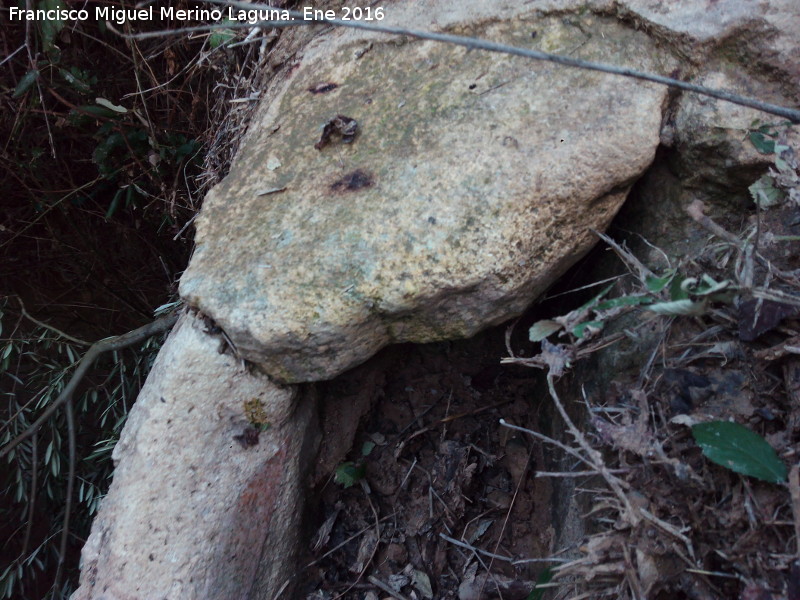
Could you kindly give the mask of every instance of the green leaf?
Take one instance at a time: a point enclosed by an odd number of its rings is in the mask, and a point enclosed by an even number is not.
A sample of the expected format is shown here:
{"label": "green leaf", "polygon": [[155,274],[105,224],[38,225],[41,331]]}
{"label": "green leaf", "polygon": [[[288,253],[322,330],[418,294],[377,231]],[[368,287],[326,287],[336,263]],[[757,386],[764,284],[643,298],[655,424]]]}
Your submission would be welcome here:
{"label": "green leaf", "polygon": [[749,139],[758,152],[762,154],[773,154],[774,152],[775,141],[767,137],[763,131],[754,131],[749,133]]}
{"label": "green leaf", "polygon": [[669,291],[670,299],[674,301],[687,299],[689,297],[688,292],[684,289],[683,284],[686,278],[682,276],[676,276],[671,282],[669,286]]}
{"label": "green leaf", "polygon": [[552,320],[539,320],[529,329],[529,340],[532,342],[539,342],[562,328],[562,325]]}
{"label": "green leaf", "polygon": [[40,73],[37,69],[28,70],[15,88],[12,97],[14,98],[18,98],[25,94],[30,87],[38,80]]}
{"label": "green leaf", "polygon": [[57,478],[60,473],[60,458],[58,454],[54,454],[50,463],[51,471],[52,475]]}
{"label": "green leaf", "polygon": [[674,269],[669,269],[663,277],[647,276],[645,282],[647,289],[652,293],[660,293],[673,279],[676,272]]}
{"label": "green leaf", "polygon": [[105,215],[106,220],[107,219],[111,218],[116,211],[119,205],[120,199],[123,191],[122,188],[118,189],[113,198]]}
{"label": "green leaf", "polygon": [[[63,20],[57,18],[55,19],[45,19],[39,22],[40,31],[45,52],[49,52],[54,49],[54,42],[55,38],[65,25]],[[67,8],[61,0],[43,0],[38,3],[37,8],[45,10],[62,10]]]}
{"label": "green leaf", "polygon": [[[687,290],[694,295],[707,296],[717,294],[729,288],[732,283],[730,280],[725,280],[721,282],[717,282],[712,278],[706,274],[702,274],[701,282],[694,287]],[[687,284],[686,288],[691,288]]]}
{"label": "green leaf", "polygon": [[363,457],[364,456],[369,456],[375,447],[376,446],[375,442],[369,441],[367,441],[363,443],[361,451]]}
{"label": "green leaf", "polygon": [[109,159],[113,151],[124,144],[124,138],[117,132],[113,132],[105,139],[98,144],[93,153],[92,158],[101,173],[107,176],[113,172],[113,168],[109,163]]}
{"label": "green leaf", "polygon": [[[68,84],[80,93],[87,94],[91,92],[91,87],[74,73],[63,68],[59,68],[59,72]],[[73,66],[73,71],[77,70]]]}
{"label": "green leaf", "polygon": [[179,162],[197,153],[201,145],[198,141],[193,139],[187,142],[176,148],[174,161]]}
{"label": "green leaf", "polygon": [[534,587],[525,600],[541,600],[544,596],[546,588],[538,587],[550,582],[553,577],[553,570],[549,567],[541,572],[538,576]]}
{"label": "green leaf", "polygon": [[620,307],[629,306],[633,306],[651,303],[652,299],[646,296],[621,296],[623,297],[614,298],[601,302],[594,307],[595,311],[607,310]]}
{"label": "green leaf", "polygon": [[128,185],[126,191],[126,197],[125,204],[126,208],[128,208],[135,204],[135,185]]}
{"label": "green leaf", "polygon": [[679,315],[688,316],[698,316],[706,313],[706,301],[696,302],[689,299],[685,299],[667,302],[655,303],[644,308],[657,314],[675,316]]}
{"label": "green leaf", "polygon": [[588,309],[594,306],[613,288],[615,284],[611,283],[606,287],[598,294],[586,303],[579,308],[576,312],[580,312]]}
{"label": "green leaf", "polygon": [[[82,112],[91,114],[98,117],[105,118],[111,118],[119,115],[115,112],[102,106],[86,105],[82,105],[77,108]],[[79,112],[77,111],[71,111],[71,114]]]}
{"label": "green leaf", "polygon": [[604,326],[604,321],[599,320],[597,321],[591,321],[582,323],[573,328],[572,331],[573,335],[580,339],[584,337],[587,333],[587,329],[596,330],[601,330]]}
{"label": "green leaf", "polygon": [[336,469],[334,478],[335,482],[341,484],[344,488],[348,488],[359,482],[364,477],[365,471],[365,466],[357,466],[352,462],[348,461],[340,464]]}
{"label": "green leaf", "polygon": [[773,449],[764,438],[741,425],[733,422],[718,421],[693,425],[692,430],[695,439],[706,457],[713,462],[736,472],[769,482],[778,483],[785,481],[787,477],[787,470],[785,465],[778,457]]}
{"label": "green leaf", "polygon": [[[220,29],[217,30],[209,36],[209,44],[212,49],[215,49],[228,43],[235,37],[234,31],[230,29]],[[228,18],[224,22],[230,22]]]}
{"label": "green leaf", "polygon": [[95,103],[114,112],[124,114],[128,112],[128,109],[122,106],[116,105],[104,98],[100,97],[95,99]]}
{"label": "green leaf", "polygon": [[14,565],[13,561],[3,572],[0,576],[0,580],[4,580],[9,574]]}
{"label": "green leaf", "polygon": [[784,198],[784,192],[775,187],[773,178],[768,175],[764,175],[747,188],[755,203],[762,209],[767,209],[771,207],[776,206],[782,203]]}

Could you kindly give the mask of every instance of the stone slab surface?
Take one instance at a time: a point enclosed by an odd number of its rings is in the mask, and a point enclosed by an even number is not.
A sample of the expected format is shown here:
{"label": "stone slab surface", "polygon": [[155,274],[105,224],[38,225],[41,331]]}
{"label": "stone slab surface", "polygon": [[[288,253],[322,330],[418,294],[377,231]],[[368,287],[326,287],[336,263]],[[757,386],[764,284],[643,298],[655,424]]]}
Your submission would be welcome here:
{"label": "stone slab surface", "polygon": [[[218,321],[243,354],[281,382],[325,380],[363,361],[390,342],[427,342],[466,336],[516,315],[595,243],[590,228],[604,229],[623,201],[630,186],[653,160],[667,90],[637,81],[437,43],[382,37],[355,31],[336,31],[305,48],[297,64],[262,104],[230,175],[207,196],[198,224],[197,249],[181,282],[181,294],[190,304]],[[568,17],[537,17],[521,4],[498,18],[451,27],[452,32],[658,72],[668,70],[672,64],[648,37],[611,19],[585,14]],[[324,125],[339,115],[358,121],[357,137],[349,144],[336,135],[319,149]],[[444,15],[445,3],[430,3],[428,15]]]}
{"label": "stone slab surface", "polygon": [[[203,322],[184,314],[164,346],[130,415],[113,455],[117,464],[111,489],[103,502],[83,551],[80,586],[72,600],[219,600],[268,596],[293,574],[290,567],[300,529],[300,513],[297,509],[303,470],[308,467],[314,436],[311,402],[298,398],[298,389],[275,386],[262,375],[253,375],[241,369],[231,355],[218,353],[219,339],[204,333]],[[258,442],[242,437],[249,424],[247,408],[256,400],[263,409],[262,418],[273,426],[257,436]]]}

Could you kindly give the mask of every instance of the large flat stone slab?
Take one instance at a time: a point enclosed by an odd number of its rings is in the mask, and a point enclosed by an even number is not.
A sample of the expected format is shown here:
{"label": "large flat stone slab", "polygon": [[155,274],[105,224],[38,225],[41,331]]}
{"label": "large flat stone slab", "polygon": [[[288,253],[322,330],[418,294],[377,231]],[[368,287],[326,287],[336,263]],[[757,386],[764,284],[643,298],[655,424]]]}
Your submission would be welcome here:
{"label": "large flat stone slab", "polygon": [[[405,341],[422,342],[465,337],[516,315],[595,243],[589,228],[604,229],[622,203],[631,184],[651,163],[658,141],[666,89],[636,81],[448,45],[338,30],[314,42],[263,102],[229,176],[208,195],[198,222],[197,249],[180,285],[183,297],[222,326],[242,354],[283,383],[327,379],[366,359],[386,344]],[[661,73],[672,64],[645,34],[593,14],[538,18],[521,4],[497,14],[503,17],[452,26],[453,32]],[[339,114],[358,121],[358,132],[350,144],[334,134],[326,145],[319,144],[324,125]],[[425,28],[449,19],[443,2],[426,6]]]}

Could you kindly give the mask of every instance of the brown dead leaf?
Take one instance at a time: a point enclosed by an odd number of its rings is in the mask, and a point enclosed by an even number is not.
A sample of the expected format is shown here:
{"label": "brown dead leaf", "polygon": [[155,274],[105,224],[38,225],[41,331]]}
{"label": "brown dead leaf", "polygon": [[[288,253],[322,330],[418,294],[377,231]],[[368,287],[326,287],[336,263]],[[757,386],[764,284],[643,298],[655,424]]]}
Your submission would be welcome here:
{"label": "brown dead leaf", "polygon": [[362,573],[371,560],[379,541],[378,531],[372,527],[362,536],[357,555],[356,562],[350,566],[349,570],[354,573]]}
{"label": "brown dead leaf", "polygon": [[631,397],[636,400],[640,411],[633,422],[629,411],[623,415],[624,425],[617,425],[596,416],[592,418],[592,423],[606,442],[618,449],[628,451],[642,457],[648,457],[655,452],[659,455],[663,454],[657,441],[650,431],[648,425],[650,414],[646,394],[640,390],[631,390]]}
{"label": "brown dead leaf", "polygon": [[778,326],[784,319],[798,316],[800,309],[797,305],[756,298],[743,301],[739,306],[738,316],[739,328],[739,338],[745,341],[752,341]]}
{"label": "brown dead leaf", "polygon": [[339,514],[344,507],[343,502],[338,502],[335,506],[334,512],[330,515],[320,527],[314,537],[314,540],[312,546],[312,552],[317,552],[327,545],[333,527]]}
{"label": "brown dead leaf", "polygon": [[443,503],[449,518],[459,518],[464,514],[465,496],[464,491],[468,489],[477,467],[476,463],[468,464],[470,448],[459,442],[450,440],[441,442],[433,471],[432,483],[436,492]]}
{"label": "brown dead leaf", "polygon": [[566,346],[561,344],[553,345],[545,339],[542,342],[542,350],[539,356],[549,369],[549,372],[553,377],[560,378],[569,366],[573,357],[573,352]]}

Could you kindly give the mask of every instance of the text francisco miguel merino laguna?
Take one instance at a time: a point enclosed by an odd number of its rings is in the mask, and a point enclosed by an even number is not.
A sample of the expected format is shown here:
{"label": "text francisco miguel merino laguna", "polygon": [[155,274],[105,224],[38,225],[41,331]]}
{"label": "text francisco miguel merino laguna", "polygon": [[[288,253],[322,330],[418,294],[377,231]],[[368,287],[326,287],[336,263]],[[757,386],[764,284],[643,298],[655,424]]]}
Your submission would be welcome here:
{"label": "text francisco miguel merino laguna", "polygon": [[[92,16],[99,21],[110,21],[122,26],[128,21],[153,21],[157,16],[162,20],[197,21],[219,21],[225,18],[231,21],[238,21],[253,24],[263,21],[287,21],[294,20],[286,10],[274,9],[260,9],[244,10],[228,7],[224,10],[220,9],[177,9],[165,6],[157,7],[151,5],[144,8],[130,9],[106,6],[95,6],[94,10],[61,8],[28,10],[9,6],[9,20],[42,21],[50,20],[75,21],[87,21]],[[324,14],[332,11],[316,10],[310,7],[303,7],[303,20],[313,20],[321,18],[334,18],[334,15]]]}

